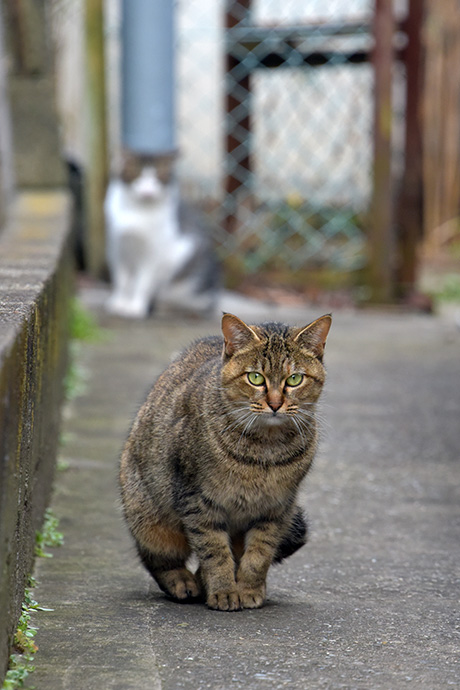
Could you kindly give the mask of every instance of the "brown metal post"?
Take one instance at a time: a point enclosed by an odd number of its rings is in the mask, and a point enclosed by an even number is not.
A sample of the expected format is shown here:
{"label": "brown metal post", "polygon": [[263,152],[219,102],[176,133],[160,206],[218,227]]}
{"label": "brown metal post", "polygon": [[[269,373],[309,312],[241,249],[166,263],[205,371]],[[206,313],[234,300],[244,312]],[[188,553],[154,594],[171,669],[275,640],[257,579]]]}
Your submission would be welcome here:
{"label": "brown metal post", "polygon": [[371,204],[370,229],[369,285],[372,291],[370,299],[374,302],[388,302],[394,298],[393,258],[394,248],[393,229],[391,163],[392,101],[393,39],[395,25],[393,11],[393,0],[375,0],[373,65],[375,78],[374,111],[374,144],[373,189]]}
{"label": "brown metal post", "polygon": [[[226,174],[224,186],[226,196],[225,213],[223,221],[224,229],[228,232],[235,232],[238,200],[238,193],[248,180],[251,167],[249,145],[249,139],[251,128],[249,105],[251,87],[250,82],[250,74],[236,55],[227,52],[225,66],[226,73],[225,84],[225,108],[226,114],[225,125],[226,129],[225,142],[225,164]],[[251,0],[226,0],[225,29],[231,29],[246,21],[248,16]]]}
{"label": "brown metal post", "polygon": [[103,0],[86,0],[85,7],[86,73],[86,104],[88,111],[87,160],[85,192],[87,233],[85,239],[85,258],[89,273],[95,277],[103,277],[105,268],[105,229],[103,207],[108,175],[105,81],[104,36],[104,25]]}
{"label": "brown metal post", "polygon": [[423,91],[423,72],[422,31],[424,15],[424,0],[410,0],[408,17],[405,26],[408,40],[408,44],[404,54],[404,61],[406,69],[406,106],[405,129],[405,166],[397,208],[396,229],[397,227],[398,259],[397,286],[399,296],[407,297],[414,291],[417,277],[417,252],[423,232],[423,160],[421,114],[421,107]]}

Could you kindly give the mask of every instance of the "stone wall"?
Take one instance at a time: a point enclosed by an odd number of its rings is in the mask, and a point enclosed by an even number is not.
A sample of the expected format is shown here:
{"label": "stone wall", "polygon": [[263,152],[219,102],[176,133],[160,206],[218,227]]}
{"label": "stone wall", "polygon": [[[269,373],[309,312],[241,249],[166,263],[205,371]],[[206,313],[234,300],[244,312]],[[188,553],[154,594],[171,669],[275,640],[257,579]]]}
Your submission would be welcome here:
{"label": "stone wall", "polygon": [[63,191],[18,193],[14,206],[10,224],[0,235],[0,684],[7,667],[10,647],[20,612],[27,578],[32,571],[36,530],[40,529],[52,486],[59,435],[60,410],[63,397],[63,383],[66,370],[69,321],[69,304],[73,287],[73,268],[69,231],[70,203],[67,193]]}

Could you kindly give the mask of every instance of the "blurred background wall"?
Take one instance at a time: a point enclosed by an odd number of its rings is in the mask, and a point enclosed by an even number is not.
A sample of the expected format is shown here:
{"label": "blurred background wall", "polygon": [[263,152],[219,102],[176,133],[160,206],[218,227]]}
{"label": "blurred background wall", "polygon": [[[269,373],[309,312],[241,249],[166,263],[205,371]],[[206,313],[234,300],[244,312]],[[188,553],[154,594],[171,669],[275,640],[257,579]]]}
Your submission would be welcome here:
{"label": "blurred background wall", "polygon": [[[459,9],[452,0],[265,0],[179,0],[175,4],[178,171],[183,197],[199,206],[208,217],[227,285],[254,293],[279,286],[310,297],[321,291],[347,290],[356,299],[383,301],[410,297],[417,289],[422,259],[457,261],[459,253],[459,79],[458,75]],[[94,145],[88,146],[88,129],[95,127],[88,109],[88,17],[94,4],[102,6],[105,71],[101,85],[106,85],[105,118],[107,141],[106,175],[117,171],[120,158],[120,0],[52,0],[49,7],[56,40],[56,72],[64,154],[84,172],[94,170]],[[92,273],[101,273],[101,260],[90,262]]]}

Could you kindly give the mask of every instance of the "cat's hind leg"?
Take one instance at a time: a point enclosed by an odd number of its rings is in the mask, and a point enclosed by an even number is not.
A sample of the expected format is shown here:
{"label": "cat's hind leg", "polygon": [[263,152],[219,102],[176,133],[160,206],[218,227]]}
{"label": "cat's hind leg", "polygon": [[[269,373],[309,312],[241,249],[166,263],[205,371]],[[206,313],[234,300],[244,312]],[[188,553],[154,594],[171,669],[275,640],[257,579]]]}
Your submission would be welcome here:
{"label": "cat's hind leg", "polygon": [[149,528],[148,539],[142,539],[143,543],[136,539],[137,550],[143,564],[162,590],[168,595],[178,601],[188,601],[197,599],[201,594],[201,588],[198,578],[186,568],[186,562],[190,555],[190,549],[183,533],[160,525],[154,525]]}
{"label": "cat's hind leg", "polygon": [[297,507],[296,511],[295,511],[287,531],[278,547],[273,560],[274,563],[279,563],[284,559],[288,557],[294,553],[306,543],[308,531],[307,523],[305,517],[301,508]]}

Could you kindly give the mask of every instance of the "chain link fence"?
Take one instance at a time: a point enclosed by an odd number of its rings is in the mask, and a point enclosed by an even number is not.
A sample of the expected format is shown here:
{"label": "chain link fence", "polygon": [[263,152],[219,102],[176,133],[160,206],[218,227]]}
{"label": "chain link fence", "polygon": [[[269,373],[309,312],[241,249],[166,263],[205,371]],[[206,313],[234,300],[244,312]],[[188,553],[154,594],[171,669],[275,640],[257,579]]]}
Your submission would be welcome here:
{"label": "chain link fence", "polygon": [[263,276],[290,285],[304,286],[307,277],[319,269],[348,274],[364,267],[366,254],[365,219],[371,193],[373,72],[368,59],[372,45],[371,26],[374,4],[371,0],[337,0],[326,3],[321,0],[239,0],[180,0],[178,7],[178,100],[180,149],[179,172],[185,196],[199,203],[213,218],[218,252],[224,263],[228,281],[232,284],[252,275]]}
{"label": "chain link fence", "polygon": [[[217,252],[223,264],[226,283],[232,287],[254,279],[301,288],[319,279],[344,284],[356,283],[369,258],[368,215],[372,193],[374,102],[375,72],[370,60],[374,40],[372,29],[376,0],[243,0],[176,0],[176,56],[178,155],[177,166],[183,197],[201,207],[212,224]],[[66,132],[71,132],[70,156],[85,165],[83,119],[75,117],[82,94],[71,74],[80,74],[83,57],[82,0],[52,0],[62,16],[60,30],[62,51],[74,39],[79,50],[67,51],[70,65],[60,56],[59,65],[61,109]],[[112,173],[117,170],[120,142],[120,0],[105,0],[108,118]],[[402,167],[405,75],[399,62],[394,61],[395,89],[393,105],[395,180]],[[407,0],[395,0],[396,15],[403,19],[407,12]]]}

